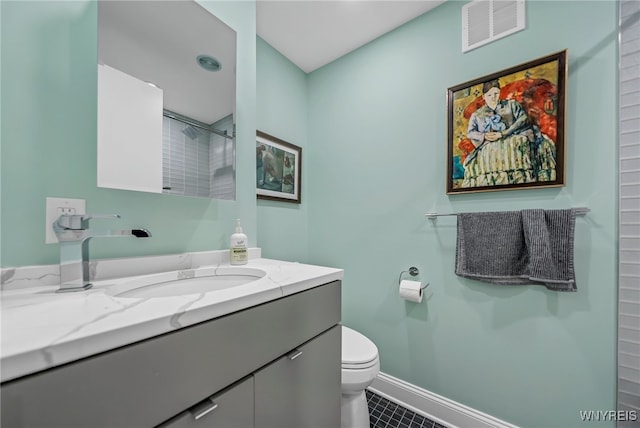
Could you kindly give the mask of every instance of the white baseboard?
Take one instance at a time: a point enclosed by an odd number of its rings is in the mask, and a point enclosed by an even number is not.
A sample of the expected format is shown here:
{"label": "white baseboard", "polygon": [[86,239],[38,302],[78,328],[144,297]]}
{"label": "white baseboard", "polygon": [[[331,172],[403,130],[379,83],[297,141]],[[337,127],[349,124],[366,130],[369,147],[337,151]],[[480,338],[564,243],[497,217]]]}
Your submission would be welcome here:
{"label": "white baseboard", "polygon": [[511,424],[459,403],[384,373],[380,372],[369,388],[374,392],[388,399],[449,428],[519,428]]}

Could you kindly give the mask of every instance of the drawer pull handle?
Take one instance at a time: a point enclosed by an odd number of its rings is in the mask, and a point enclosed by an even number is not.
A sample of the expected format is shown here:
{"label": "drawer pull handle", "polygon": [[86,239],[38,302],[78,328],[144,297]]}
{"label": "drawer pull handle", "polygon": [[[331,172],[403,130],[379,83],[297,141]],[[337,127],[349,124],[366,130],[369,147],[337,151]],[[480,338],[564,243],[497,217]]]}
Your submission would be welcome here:
{"label": "drawer pull handle", "polygon": [[301,356],[303,352],[301,350],[297,350],[297,349],[293,351],[288,355],[288,358],[292,361]]}
{"label": "drawer pull handle", "polygon": [[198,420],[214,410],[218,407],[218,404],[209,399],[207,399],[202,402],[194,406],[191,410],[194,420]]}

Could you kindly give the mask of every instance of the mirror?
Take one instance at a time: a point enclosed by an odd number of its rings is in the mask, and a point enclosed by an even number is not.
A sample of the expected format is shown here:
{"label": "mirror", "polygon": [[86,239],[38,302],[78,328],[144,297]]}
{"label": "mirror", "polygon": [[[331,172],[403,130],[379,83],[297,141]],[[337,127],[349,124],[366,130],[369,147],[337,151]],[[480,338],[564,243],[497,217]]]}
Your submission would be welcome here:
{"label": "mirror", "polygon": [[98,6],[98,187],[231,199],[235,199],[235,148],[236,32],[194,1],[100,0]]}

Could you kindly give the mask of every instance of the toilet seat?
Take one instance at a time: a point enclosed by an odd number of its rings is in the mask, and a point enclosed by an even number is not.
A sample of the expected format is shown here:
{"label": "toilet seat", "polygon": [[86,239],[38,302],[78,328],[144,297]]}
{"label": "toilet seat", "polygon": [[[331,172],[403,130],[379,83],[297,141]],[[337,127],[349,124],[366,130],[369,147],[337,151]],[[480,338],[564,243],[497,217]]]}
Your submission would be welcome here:
{"label": "toilet seat", "polygon": [[355,370],[365,370],[378,365],[378,352],[377,348],[373,342],[365,336],[347,327],[342,326],[342,369]]}

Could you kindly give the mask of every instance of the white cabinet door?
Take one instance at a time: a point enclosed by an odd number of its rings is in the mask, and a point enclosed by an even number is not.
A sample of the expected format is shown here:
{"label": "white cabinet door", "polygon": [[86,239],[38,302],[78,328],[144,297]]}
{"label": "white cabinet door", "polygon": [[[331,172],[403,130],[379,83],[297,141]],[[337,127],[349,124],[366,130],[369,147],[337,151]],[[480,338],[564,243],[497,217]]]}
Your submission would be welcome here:
{"label": "white cabinet door", "polygon": [[107,65],[98,65],[98,134],[97,157],[97,186],[101,187],[162,193],[162,137],[163,91],[160,89]]}

